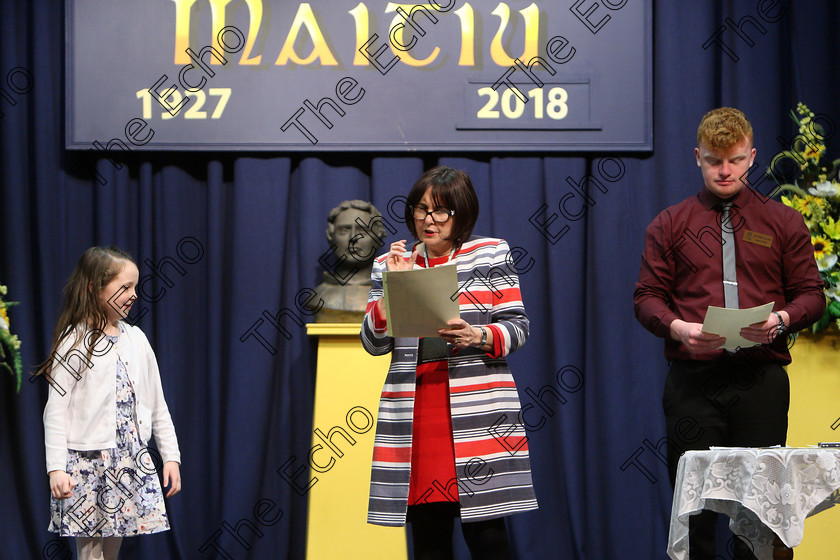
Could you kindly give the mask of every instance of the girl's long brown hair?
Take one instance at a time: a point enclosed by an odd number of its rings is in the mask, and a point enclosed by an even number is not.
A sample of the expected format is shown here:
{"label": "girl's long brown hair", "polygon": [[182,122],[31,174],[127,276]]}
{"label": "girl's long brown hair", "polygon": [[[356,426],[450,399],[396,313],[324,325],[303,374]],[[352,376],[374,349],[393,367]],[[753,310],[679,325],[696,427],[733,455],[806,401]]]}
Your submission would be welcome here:
{"label": "girl's long brown hair", "polygon": [[[126,262],[134,262],[130,254],[114,246],[107,247],[92,247],[84,252],[62,291],[63,299],[61,311],[54,330],[51,348],[47,359],[40,365],[36,375],[50,371],[55,354],[65,338],[73,334],[74,338],[70,350],[76,348],[84,338],[93,338],[86,342],[86,356],[89,362],[99,338],[104,335],[104,329],[107,323],[106,310],[101,301],[101,293],[105,286],[123,270]],[[92,337],[86,336],[88,330],[93,332]],[[78,326],[85,327],[80,331],[76,330]]]}

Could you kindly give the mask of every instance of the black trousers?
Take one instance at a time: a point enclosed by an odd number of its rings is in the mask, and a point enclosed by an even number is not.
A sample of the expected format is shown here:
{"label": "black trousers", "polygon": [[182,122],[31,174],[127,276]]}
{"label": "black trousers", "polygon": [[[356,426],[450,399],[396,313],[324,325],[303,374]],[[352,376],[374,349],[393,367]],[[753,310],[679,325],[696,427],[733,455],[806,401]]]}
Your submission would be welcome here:
{"label": "black trousers", "polygon": [[[436,502],[409,506],[407,520],[411,525],[414,560],[450,560],[454,559],[453,546],[453,530],[454,518],[459,515],[459,504],[455,502]],[[510,560],[511,554],[504,518],[497,518],[485,521],[462,522],[461,526],[464,538],[469,548],[473,560]]]}
{"label": "black trousers", "polygon": [[[674,361],[668,374],[662,401],[666,419],[668,468],[672,487],[674,486],[679,457],[685,450],[705,450],[712,446],[761,447],[785,444],[790,393],[787,373],[780,365],[769,363],[756,363],[733,356],[711,362],[693,361]],[[711,560],[715,558],[715,528],[717,513],[704,511],[689,520],[689,550],[691,559]],[[734,560],[751,560],[755,558],[747,542],[736,538],[728,548]]]}

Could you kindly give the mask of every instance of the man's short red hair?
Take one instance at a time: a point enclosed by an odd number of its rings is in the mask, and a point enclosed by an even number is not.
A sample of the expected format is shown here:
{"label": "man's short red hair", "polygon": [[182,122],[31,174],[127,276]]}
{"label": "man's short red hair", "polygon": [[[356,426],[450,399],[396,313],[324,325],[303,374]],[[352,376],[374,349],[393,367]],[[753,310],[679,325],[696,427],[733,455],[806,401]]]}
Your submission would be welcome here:
{"label": "man's short red hair", "polygon": [[744,114],[740,110],[728,107],[721,107],[708,112],[701,120],[697,133],[697,141],[698,147],[702,144],[715,151],[725,151],[747,138],[752,147],[753,141],[753,131],[751,125]]}

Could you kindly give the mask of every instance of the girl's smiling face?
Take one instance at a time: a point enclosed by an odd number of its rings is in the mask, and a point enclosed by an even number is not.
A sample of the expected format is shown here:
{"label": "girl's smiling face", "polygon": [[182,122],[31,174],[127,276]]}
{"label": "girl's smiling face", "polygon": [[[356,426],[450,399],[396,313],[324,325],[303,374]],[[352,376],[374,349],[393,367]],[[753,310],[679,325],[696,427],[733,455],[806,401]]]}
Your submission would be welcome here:
{"label": "girl's smiling face", "polygon": [[136,265],[130,261],[124,261],[124,265],[121,271],[107,284],[103,288],[100,294],[100,298],[108,323],[115,324],[119,320],[128,316],[131,306],[136,299],[136,288],[139,278],[139,271]]}

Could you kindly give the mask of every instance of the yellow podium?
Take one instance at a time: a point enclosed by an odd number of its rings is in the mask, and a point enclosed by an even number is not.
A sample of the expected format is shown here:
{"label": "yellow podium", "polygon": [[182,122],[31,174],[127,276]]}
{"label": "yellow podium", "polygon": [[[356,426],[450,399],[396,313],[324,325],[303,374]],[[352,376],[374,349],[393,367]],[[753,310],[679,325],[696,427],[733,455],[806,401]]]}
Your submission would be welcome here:
{"label": "yellow podium", "polygon": [[[803,447],[826,441],[840,441],[840,333],[832,331],[814,335],[809,333],[800,335],[791,349],[792,364],[786,367],[790,379],[791,397],[787,446]],[[840,506],[836,506],[806,520],[803,543],[794,549],[795,560],[824,560],[838,557],[836,532],[840,522]]]}
{"label": "yellow podium", "polygon": [[406,529],[366,524],[371,462],[379,398],[391,356],[372,357],[363,349],[359,337],[360,324],[354,323],[307,323],[307,334],[319,337],[313,427],[313,446],[309,458],[311,475],[319,479],[309,492],[306,560],[365,559],[402,560],[407,558]]}

